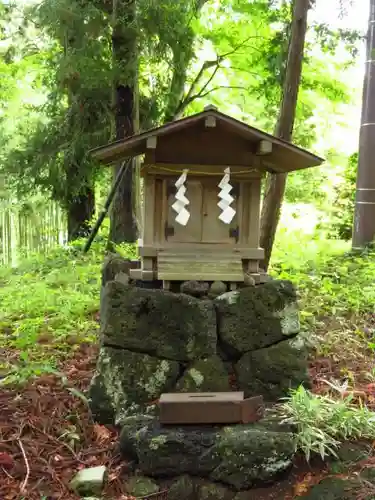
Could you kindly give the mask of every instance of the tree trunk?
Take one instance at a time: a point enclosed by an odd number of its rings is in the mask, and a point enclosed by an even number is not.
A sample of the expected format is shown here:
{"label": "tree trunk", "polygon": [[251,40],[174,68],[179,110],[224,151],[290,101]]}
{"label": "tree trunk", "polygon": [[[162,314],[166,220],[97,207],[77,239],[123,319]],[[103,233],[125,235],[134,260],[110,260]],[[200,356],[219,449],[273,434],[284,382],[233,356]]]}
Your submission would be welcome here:
{"label": "tree trunk", "polygon": [[[115,76],[114,81],[114,102],[115,132],[116,140],[120,140],[132,135],[134,131],[134,123],[137,117],[135,93],[137,74],[137,38],[135,10],[135,0],[113,0],[113,23],[112,46]],[[137,227],[135,215],[135,190],[133,190],[134,178],[134,159],[132,165],[127,170],[119,186],[112,204],[110,232],[110,242],[119,243],[125,242],[134,243],[137,237]],[[114,166],[113,178],[114,180],[122,164]]]}
{"label": "tree trunk", "polygon": [[[67,157],[64,165],[65,177],[65,196],[63,202],[67,218],[67,224],[68,242],[73,241],[81,237],[86,237],[90,231],[90,224],[95,212],[95,188],[93,179],[89,175],[82,170],[87,167],[83,165],[84,151],[84,147],[80,144],[74,149],[73,158]],[[85,122],[80,111],[82,104],[82,97],[76,85],[74,78],[69,78],[65,82],[69,105],[67,115],[67,120],[72,135],[78,131],[85,131],[90,130],[90,121]],[[82,49],[83,43],[82,35],[72,27],[65,33],[64,44],[64,53],[65,57]]]}
{"label": "tree trunk", "polygon": [[[284,83],[283,94],[278,121],[275,130],[275,136],[283,139],[287,141],[291,141],[292,136],[300,82],[302,70],[303,56],[307,27],[307,17],[310,6],[310,0],[294,0],[293,13],[286,71]],[[261,216],[260,245],[265,251],[265,258],[261,266],[266,270],[268,269],[278,223],[286,184],[287,174],[271,174],[267,176]]]}
{"label": "tree trunk", "polygon": [[95,209],[95,193],[93,188],[89,187],[69,200],[67,209],[68,241],[72,241],[78,238],[87,236],[90,231],[90,223],[94,215]]}

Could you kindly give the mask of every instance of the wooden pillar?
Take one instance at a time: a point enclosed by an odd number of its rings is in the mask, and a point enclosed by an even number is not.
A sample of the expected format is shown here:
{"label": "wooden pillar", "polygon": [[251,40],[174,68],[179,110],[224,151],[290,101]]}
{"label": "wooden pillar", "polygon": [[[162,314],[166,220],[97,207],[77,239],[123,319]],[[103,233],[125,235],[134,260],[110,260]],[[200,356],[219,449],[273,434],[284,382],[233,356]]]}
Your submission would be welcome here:
{"label": "wooden pillar", "polygon": [[[250,187],[249,213],[248,224],[248,244],[250,248],[259,248],[260,230],[260,214],[261,192],[261,178],[252,180]],[[249,260],[245,266],[245,270],[249,273],[259,273],[259,260]]]}
{"label": "wooden pillar", "polygon": [[[155,222],[155,180],[154,176],[147,175],[147,172],[144,177],[144,194],[143,207],[144,205],[143,218],[144,223],[143,226],[142,244],[146,246],[151,246],[154,244]],[[142,279],[152,281],[155,277],[155,267],[154,257],[145,255],[142,258]]]}

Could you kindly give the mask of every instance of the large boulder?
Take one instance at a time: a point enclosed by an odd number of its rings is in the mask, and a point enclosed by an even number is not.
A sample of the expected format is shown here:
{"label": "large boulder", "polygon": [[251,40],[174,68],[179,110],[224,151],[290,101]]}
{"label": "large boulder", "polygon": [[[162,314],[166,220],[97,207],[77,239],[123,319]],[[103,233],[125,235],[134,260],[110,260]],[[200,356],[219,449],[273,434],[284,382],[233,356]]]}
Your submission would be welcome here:
{"label": "large boulder", "polygon": [[196,392],[200,391],[207,392],[226,392],[231,390],[229,379],[229,375],[222,360],[216,355],[206,359],[198,360],[187,368],[184,374],[178,382],[176,388],[178,392]]}
{"label": "large boulder", "polygon": [[280,473],[287,471],[291,465],[294,454],[293,433],[257,425],[213,426],[160,426],[156,419],[145,423],[143,427],[127,425],[123,427],[120,440],[120,447],[125,459],[136,457],[138,467],[141,473],[151,477],[172,477],[186,474],[207,479],[216,483],[227,485],[237,491],[249,489],[254,483],[267,483],[279,477]]}
{"label": "large boulder", "polygon": [[228,347],[229,351],[240,354],[266,347],[298,334],[300,330],[299,315],[295,288],[291,282],[276,280],[254,287],[246,287],[239,290],[225,293],[215,300],[215,305],[218,311],[219,337],[223,345]]}
{"label": "large boulder", "polygon": [[310,387],[310,382],[308,372],[307,354],[303,340],[298,337],[292,339],[283,341],[275,345],[244,354],[235,366],[235,370],[240,389],[244,391],[246,396],[263,395],[266,401],[274,401],[280,398],[288,395],[289,389],[297,387],[302,384],[306,387]]}
{"label": "large boulder", "polygon": [[143,352],[159,357],[179,361],[188,361],[207,357],[216,353],[217,336],[216,331],[216,314],[213,304],[209,301],[203,301],[184,294],[176,294],[168,291],[143,289],[137,287],[127,286],[119,282],[112,281],[107,283],[102,296],[102,304],[101,331],[104,344],[134,351]]}
{"label": "large boulder", "polygon": [[139,413],[153,406],[152,403],[160,397],[161,393],[170,391],[174,386],[180,373],[180,367],[177,362],[155,358],[143,353],[138,353],[106,347],[101,347],[95,374],[91,382],[89,390],[89,402],[91,411],[95,420],[103,424],[120,424],[124,418],[130,415]]}

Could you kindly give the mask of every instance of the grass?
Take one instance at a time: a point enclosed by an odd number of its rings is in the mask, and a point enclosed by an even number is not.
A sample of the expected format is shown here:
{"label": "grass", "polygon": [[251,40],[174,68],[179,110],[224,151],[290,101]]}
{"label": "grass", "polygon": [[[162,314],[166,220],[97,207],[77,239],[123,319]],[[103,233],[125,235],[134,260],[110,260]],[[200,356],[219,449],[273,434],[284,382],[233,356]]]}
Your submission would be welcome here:
{"label": "grass", "polygon": [[[16,268],[0,267],[0,346],[7,349],[7,353],[15,354],[0,363],[0,373],[7,373],[6,382],[17,380],[26,380],[31,376],[56,370],[59,360],[76,350],[81,343],[97,341],[98,325],[96,316],[98,312],[101,274],[101,267],[105,250],[104,244],[100,243],[93,246],[89,254],[83,255],[81,241],[70,247],[56,249],[43,256],[34,255],[24,261]],[[134,249],[129,248],[128,253],[134,253]]]}
{"label": "grass", "polygon": [[[0,367],[0,372],[11,374],[5,380],[24,379],[48,371],[55,370],[60,359],[74,351],[81,343],[96,341],[98,330],[97,314],[99,307],[100,271],[106,249],[103,242],[95,243],[87,255],[82,254],[82,241],[70,247],[56,249],[43,256],[35,255],[22,261],[17,268],[0,267],[0,346],[7,349],[8,358]],[[350,255],[347,243],[295,231],[280,229],[273,257],[271,273],[279,278],[292,280],[298,287],[300,297],[302,328],[313,339],[320,354],[330,355],[339,347],[343,350],[342,339],[348,345],[350,354],[362,352],[375,348],[375,329],[364,328],[374,311],[375,297],[375,251],[371,250],[359,255]],[[121,253],[134,257],[134,247],[120,248]]]}
{"label": "grass", "polygon": [[314,395],[301,386],[291,394],[282,405],[283,416],[286,422],[296,427],[295,449],[303,452],[308,462],[313,454],[320,455],[323,460],[328,456],[337,456],[336,451],[344,441],[350,441],[360,439],[373,439],[375,432],[375,414],[366,407],[354,405],[352,395],[338,399],[333,399],[326,396]]}

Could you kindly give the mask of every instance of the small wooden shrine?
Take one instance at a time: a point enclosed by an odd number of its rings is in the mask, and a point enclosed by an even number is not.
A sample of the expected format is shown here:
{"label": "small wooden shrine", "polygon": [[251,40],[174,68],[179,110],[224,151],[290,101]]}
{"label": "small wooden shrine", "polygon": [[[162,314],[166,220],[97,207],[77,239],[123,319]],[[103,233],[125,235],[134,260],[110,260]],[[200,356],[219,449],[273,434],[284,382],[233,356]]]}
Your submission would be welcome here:
{"label": "small wooden shrine", "polygon": [[258,265],[264,253],[259,246],[259,230],[261,199],[261,179],[266,172],[285,173],[320,165],[324,160],[307,151],[261,131],[220,112],[214,106],[208,106],[200,113],[92,150],[92,156],[101,162],[109,165],[137,155],[144,155],[141,171],[143,182],[143,233],[139,242],[139,253],[141,257],[141,269],[131,269],[132,278],[146,281],[161,280],[167,289],[171,281],[221,281],[233,284],[244,282],[249,274],[257,282],[263,281]]}

